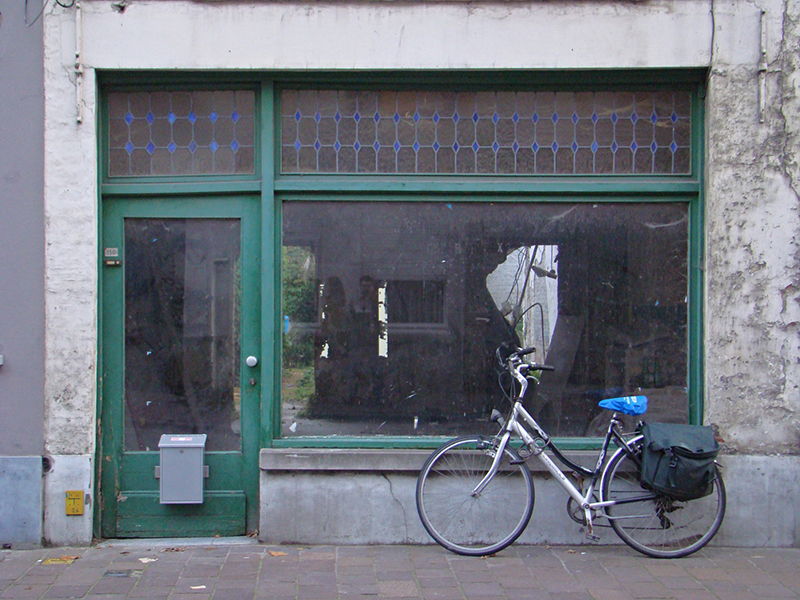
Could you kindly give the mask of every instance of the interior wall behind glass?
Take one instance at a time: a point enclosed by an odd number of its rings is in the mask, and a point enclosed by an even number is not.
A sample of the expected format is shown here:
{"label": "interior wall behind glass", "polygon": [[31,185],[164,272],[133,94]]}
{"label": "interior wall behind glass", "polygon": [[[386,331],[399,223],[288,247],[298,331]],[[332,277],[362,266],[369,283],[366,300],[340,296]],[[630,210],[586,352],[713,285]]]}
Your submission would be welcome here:
{"label": "interior wall behind glass", "polygon": [[536,359],[556,366],[526,398],[526,406],[552,436],[600,436],[603,420],[596,402],[606,397],[642,393],[650,397],[650,417],[660,421],[687,422],[687,381],[688,205],[684,203],[543,203],[294,201],[283,203],[283,284],[282,435],[441,435],[494,430],[487,418],[492,408],[508,410],[495,362],[495,348],[504,341],[537,347]]}

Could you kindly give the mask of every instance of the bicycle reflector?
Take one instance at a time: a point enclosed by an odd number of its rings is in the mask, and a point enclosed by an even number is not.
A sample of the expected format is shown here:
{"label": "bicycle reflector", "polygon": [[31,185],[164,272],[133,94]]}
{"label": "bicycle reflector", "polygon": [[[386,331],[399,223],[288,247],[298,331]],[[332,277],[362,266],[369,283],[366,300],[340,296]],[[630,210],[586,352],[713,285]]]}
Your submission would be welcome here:
{"label": "bicycle reflector", "polygon": [[635,416],[640,415],[645,413],[647,409],[647,396],[628,396],[626,397],[619,397],[604,399],[598,403],[601,408],[612,410]]}

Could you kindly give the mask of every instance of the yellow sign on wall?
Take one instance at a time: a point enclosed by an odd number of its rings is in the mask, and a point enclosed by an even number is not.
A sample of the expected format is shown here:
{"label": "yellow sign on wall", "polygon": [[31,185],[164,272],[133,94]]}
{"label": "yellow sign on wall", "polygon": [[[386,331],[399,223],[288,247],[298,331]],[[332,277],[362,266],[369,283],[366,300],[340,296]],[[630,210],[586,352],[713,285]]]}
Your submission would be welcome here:
{"label": "yellow sign on wall", "polygon": [[84,515],[84,491],[66,491],[66,515]]}

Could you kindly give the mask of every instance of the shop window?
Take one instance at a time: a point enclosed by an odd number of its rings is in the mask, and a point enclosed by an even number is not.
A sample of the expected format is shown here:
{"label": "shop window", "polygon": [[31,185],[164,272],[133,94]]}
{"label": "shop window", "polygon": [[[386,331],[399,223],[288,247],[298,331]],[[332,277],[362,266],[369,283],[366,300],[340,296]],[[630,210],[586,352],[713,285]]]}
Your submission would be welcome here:
{"label": "shop window", "polygon": [[282,436],[330,435],[446,435],[487,430],[489,410],[505,406],[494,364],[494,350],[502,341],[535,345],[538,359],[558,366],[558,372],[545,374],[535,396],[528,398],[529,409],[554,436],[596,436],[597,401],[608,396],[643,393],[651,398],[651,413],[660,420],[687,421],[687,381],[688,205],[684,203],[411,202],[395,201],[354,202],[313,200],[283,202],[283,276],[284,348],[282,376]]}

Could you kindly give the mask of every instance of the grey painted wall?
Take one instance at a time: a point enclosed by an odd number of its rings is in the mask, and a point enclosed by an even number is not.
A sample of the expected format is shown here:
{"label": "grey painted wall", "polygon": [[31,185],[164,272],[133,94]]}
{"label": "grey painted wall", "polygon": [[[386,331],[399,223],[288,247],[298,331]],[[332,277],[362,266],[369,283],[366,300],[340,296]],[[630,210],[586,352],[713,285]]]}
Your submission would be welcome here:
{"label": "grey painted wall", "polygon": [[0,491],[0,543],[18,548],[40,545],[42,537],[42,475],[44,392],[44,193],[43,181],[44,149],[43,35],[41,19],[34,21],[37,12],[33,8],[27,24],[23,3],[18,0],[0,0],[0,354],[4,357],[0,370]]}
{"label": "grey painted wall", "polygon": [[[44,329],[44,258],[43,173],[44,109],[42,20],[38,20],[30,28],[25,23],[24,3],[17,0],[0,0],[0,137],[0,351],[5,362],[0,368],[0,456],[42,455],[43,449]],[[37,16],[36,3],[29,3],[29,23]]]}

